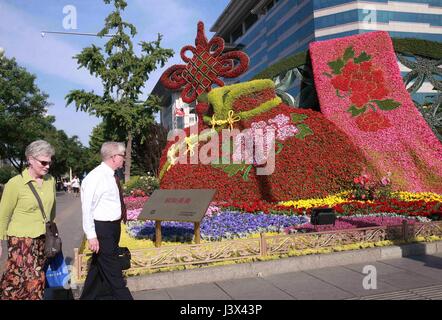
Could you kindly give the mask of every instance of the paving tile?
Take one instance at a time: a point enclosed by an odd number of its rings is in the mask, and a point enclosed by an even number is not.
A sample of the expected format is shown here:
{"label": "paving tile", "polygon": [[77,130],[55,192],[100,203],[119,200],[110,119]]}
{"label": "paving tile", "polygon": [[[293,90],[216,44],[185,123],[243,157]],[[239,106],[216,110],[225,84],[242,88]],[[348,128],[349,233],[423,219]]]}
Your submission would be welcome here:
{"label": "paving tile", "polygon": [[295,298],[301,300],[339,300],[354,297],[354,295],[328,283],[318,279],[304,272],[292,272],[294,273],[289,273],[270,276],[263,278],[280,289],[286,292]]}
{"label": "paving tile", "polygon": [[411,272],[433,279],[434,282],[439,284],[442,283],[442,269],[438,267],[434,267],[434,262],[432,263],[421,261],[415,259],[405,258],[400,259],[384,260],[382,263],[399,268],[405,271]]}
{"label": "paving tile", "polygon": [[368,262],[366,263],[355,264],[343,266],[346,268],[357,272],[363,274],[363,271],[364,267],[370,265],[370,266],[374,266],[378,275],[386,275],[399,272],[403,272],[404,270],[381,262]]}
{"label": "paving tile", "polygon": [[165,289],[170,296],[174,300],[229,300],[232,298],[227,294],[214,283],[204,283],[200,284],[190,285],[171,288]]}
{"label": "paving tile", "polygon": [[405,258],[408,259],[416,261],[423,262],[425,267],[428,267],[436,269],[441,269],[442,271],[442,255],[438,256],[439,255],[423,255],[421,256],[417,256],[409,257]]}
{"label": "paving tile", "polygon": [[246,279],[240,279],[221,281],[217,283],[227,294],[235,300],[292,300],[295,298],[281,290],[276,287],[271,283],[261,278],[248,278]]}
{"label": "paving tile", "polygon": [[157,289],[159,290],[147,290],[136,292],[132,292],[132,294],[135,300],[171,300],[170,296],[167,294],[166,290],[162,289]]}
{"label": "paving tile", "polygon": [[428,277],[423,276],[419,274],[413,272],[404,271],[385,275],[380,275],[377,280],[383,281],[398,288],[402,290],[422,287],[426,287],[435,284],[434,280]]}
{"label": "paving tile", "polygon": [[361,296],[369,294],[376,294],[386,292],[395,291],[399,289],[391,285],[380,280],[377,281],[377,289],[373,290],[368,290],[364,289],[363,284],[364,277],[368,276],[367,275],[351,270],[347,269],[344,267],[335,267],[331,268],[327,268],[305,271],[309,274],[319,279],[329,283],[343,290],[353,294],[357,296]]}

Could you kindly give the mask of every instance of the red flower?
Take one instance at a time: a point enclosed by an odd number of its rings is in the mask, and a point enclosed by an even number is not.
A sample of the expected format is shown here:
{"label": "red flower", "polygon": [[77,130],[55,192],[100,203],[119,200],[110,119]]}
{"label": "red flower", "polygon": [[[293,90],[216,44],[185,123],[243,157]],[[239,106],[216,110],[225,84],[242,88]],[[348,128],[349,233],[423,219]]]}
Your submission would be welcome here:
{"label": "red flower", "polygon": [[351,75],[359,70],[359,66],[352,61],[351,60],[343,67],[342,72],[345,77],[350,77]]}
{"label": "red flower", "polygon": [[[283,104],[247,120],[241,120],[238,124],[238,128],[249,128],[253,122],[266,121],[282,113],[290,118],[292,114],[304,114],[309,117],[304,121],[315,133],[302,140],[295,137],[285,140],[282,151],[276,157],[276,165],[275,170],[270,176],[257,176],[256,169],[252,168],[248,175],[248,182],[242,178],[243,171],[229,177],[227,172],[209,165],[195,164],[178,164],[171,167],[163,176],[161,182],[161,189],[217,189],[214,201],[238,201],[242,207],[248,210],[269,212],[268,202],[254,202],[261,199],[271,202],[305,198],[324,197],[331,193],[338,192],[351,186],[353,182],[353,177],[358,176],[365,160],[361,151],[355,148],[348,137],[340,132],[333,123],[328,120],[320,113],[310,110],[297,110]],[[167,151],[173,142],[169,142],[161,158],[161,169],[167,160]],[[238,100],[252,102],[250,94],[245,100],[239,96]],[[205,128],[200,121],[198,132]],[[320,149],[323,156],[316,157]],[[323,150],[333,150],[333,152],[323,152]],[[189,136],[189,128],[185,132]],[[254,97],[264,97],[260,94]]]}
{"label": "red flower", "polygon": [[331,80],[331,82],[334,87],[335,88],[342,91],[348,91],[349,89],[349,79],[342,75],[338,75]]}
{"label": "red flower", "polygon": [[356,105],[356,106],[360,107],[366,104],[370,99],[370,98],[367,92],[361,91],[355,91],[350,98],[350,101]]}
{"label": "red flower", "polygon": [[383,86],[378,86],[375,90],[371,91],[370,94],[371,99],[375,99],[379,100],[382,99],[388,95],[388,90],[382,85]]}
{"label": "red flower", "polygon": [[388,119],[383,115],[379,112],[369,111],[369,112],[361,115],[356,119],[356,123],[358,127],[361,131],[369,132],[373,132],[381,130],[388,128],[392,126]]}
{"label": "red flower", "polygon": [[384,77],[382,71],[378,69],[374,69],[372,63],[368,61],[356,64],[351,60],[342,68],[342,74],[338,75],[331,79],[331,83],[335,89],[340,90],[345,92],[350,91],[351,93],[350,99],[352,103],[359,107],[363,106],[372,100],[379,100],[385,98],[389,93],[384,83],[385,83]]}

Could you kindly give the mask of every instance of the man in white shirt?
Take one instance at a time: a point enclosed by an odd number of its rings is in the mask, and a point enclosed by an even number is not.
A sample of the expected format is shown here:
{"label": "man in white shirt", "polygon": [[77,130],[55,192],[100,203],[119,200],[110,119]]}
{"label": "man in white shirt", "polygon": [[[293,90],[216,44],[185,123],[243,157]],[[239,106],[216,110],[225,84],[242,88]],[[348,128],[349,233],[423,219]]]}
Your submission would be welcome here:
{"label": "man in white shirt", "polygon": [[88,240],[89,249],[94,252],[82,294],[80,300],[91,300],[99,298],[105,289],[110,292],[113,298],[119,300],[129,300],[133,299],[131,294],[127,287],[122,274],[121,266],[118,260],[118,247],[121,231],[121,218],[125,219],[124,214],[124,206],[122,202],[118,182],[114,176],[116,170],[123,167],[125,158],[125,144],[116,142],[107,142],[102,145],[101,151],[102,163],[90,172],[83,181],[81,188],[81,197],[83,217],[83,229]]}

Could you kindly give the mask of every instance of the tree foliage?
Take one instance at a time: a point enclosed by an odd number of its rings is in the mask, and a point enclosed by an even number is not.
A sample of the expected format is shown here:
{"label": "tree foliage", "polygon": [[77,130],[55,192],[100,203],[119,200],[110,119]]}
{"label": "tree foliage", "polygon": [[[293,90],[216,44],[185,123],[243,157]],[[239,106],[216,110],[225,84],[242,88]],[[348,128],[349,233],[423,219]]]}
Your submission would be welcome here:
{"label": "tree foliage", "polygon": [[24,154],[26,146],[31,142],[41,137],[43,132],[52,126],[54,118],[46,115],[46,111],[49,104],[47,101],[48,96],[39,90],[35,83],[35,76],[31,74],[17,64],[14,58],[10,59],[0,54],[0,158],[9,160],[16,170],[20,171],[24,168],[25,158]]}
{"label": "tree foliage", "polygon": [[26,147],[32,142],[39,139],[43,139],[54,145],[55,153],[54,161],[50,171],[55,177],[60,177],[68,172],[70,168],[79,173],[85,170],[86,149],[82,145],[77,136],[68,137],[64,131],[56,129],[54,125],[55,118],[46,114],[49,104],[47,100],[49,96],[39,90],[35,83],[36,77],[18,65],[14,58],[9,59],[0,54],[0,158],[8,160],[18,173],[24,169],[26,163],[25,152]]}
{"label": "tree foliage", "polygon": [[103,92],[102,96],[83,90],[72,90],[66,97],[67,105],[74,103],[77,110],[83,111],[102,117],[107,125],[117,128],[125,133],[124,137],[127,142],[127,156],[125,172],[126,181],[130,175],[132,142],[134,137],[139,137],[144,130],[154,123],[154,113],[161,108],[157,97],[149,96],[145,99],[141,98],[143,88],[151,73],[159,66],[163,67],[169,57],[173,57],[173,49],[163,49],[160,45],[162,37],[159,33],[156,40],[151,42],[140,41],[142,55],[138,56],[134,53],[132,39],[137,33],[135,26],[122,20],[121,13],[128,4],[123,0],[103,0],[107,4],[113,3],[115,9],[105,20],[104,27],[98,35],[103,36],[111,32],[115,33],[102,49],[94,45],[84,48],[81,53],[75,56],[79,67],[88,69],[90,74],[101,79],[103,86]]}

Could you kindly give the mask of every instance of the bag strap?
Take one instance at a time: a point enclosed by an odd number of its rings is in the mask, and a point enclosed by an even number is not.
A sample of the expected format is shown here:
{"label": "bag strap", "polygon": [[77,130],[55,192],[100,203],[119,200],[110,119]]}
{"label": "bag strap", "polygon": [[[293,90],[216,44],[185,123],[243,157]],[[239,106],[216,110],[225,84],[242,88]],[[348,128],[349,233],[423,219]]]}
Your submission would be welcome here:
{"label": "bag strap", "polygon": [[45,221],[48,221],[44,209],[41,199],[31,181],[28,184],[29,187],[33,193],[36,198],[42,214]]}
{"label": "bag strap", "polygon": [[[34,195],[37,201],[43,217],[45,222],[50,222],[50,220],[48,220],[46,215],[44,209],[41,199],[32,183],[32,181],[30,181],[27,183],[29,187]],[[23,175],[21,172],[20,174],[22,177],[23,179]]]}

